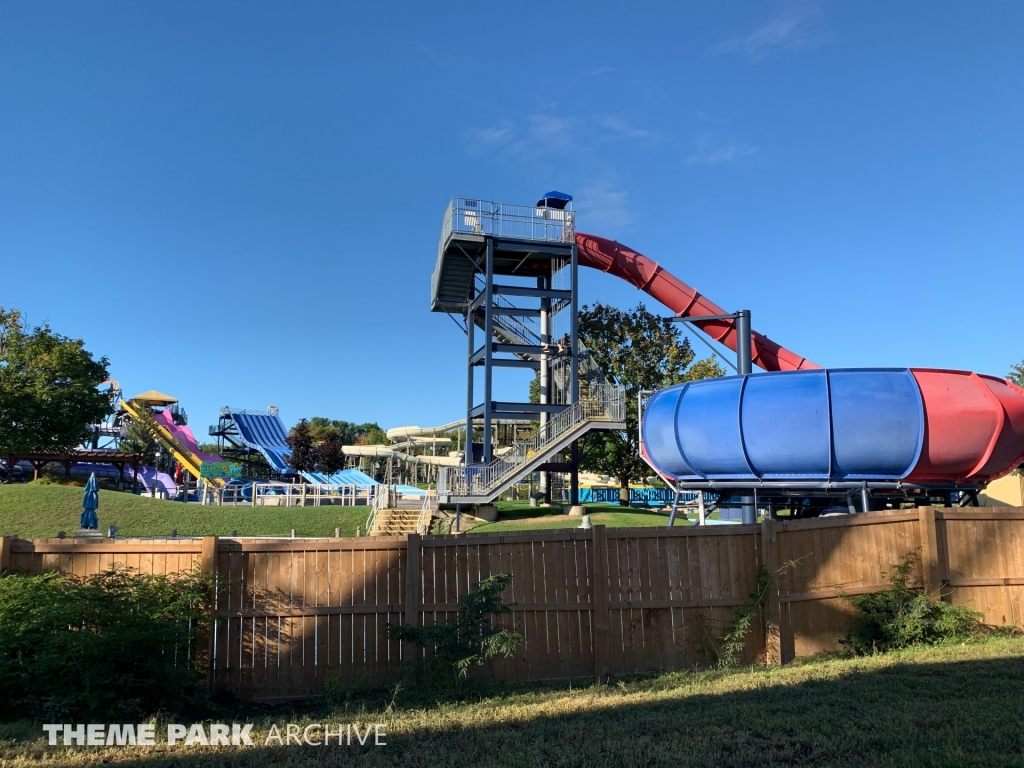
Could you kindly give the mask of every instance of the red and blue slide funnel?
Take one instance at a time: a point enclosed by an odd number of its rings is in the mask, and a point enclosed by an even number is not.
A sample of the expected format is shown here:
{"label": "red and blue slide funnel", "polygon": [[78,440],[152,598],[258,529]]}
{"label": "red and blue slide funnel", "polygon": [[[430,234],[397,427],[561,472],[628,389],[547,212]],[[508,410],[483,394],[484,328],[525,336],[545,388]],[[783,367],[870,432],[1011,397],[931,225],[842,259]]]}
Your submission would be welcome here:
{"label": "red and blue slide funnel", "polygon": [[649,463],[665,477],[681,481],[882,482],[981,484],[1010,472],[1024,460],[1024,391],[1003,379],[963,371],[876,368],[798,370],[709,379],[670,387],[654,393],[643,414],[641,426],[642,449]]}

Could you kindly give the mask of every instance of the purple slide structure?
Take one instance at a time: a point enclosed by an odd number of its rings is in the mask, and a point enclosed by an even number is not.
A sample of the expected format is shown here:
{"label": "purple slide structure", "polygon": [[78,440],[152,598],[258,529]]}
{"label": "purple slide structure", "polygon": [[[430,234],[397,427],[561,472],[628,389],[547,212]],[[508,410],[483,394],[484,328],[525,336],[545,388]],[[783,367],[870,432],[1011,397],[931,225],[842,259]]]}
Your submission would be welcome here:
{"label": "purple slide structure", "polygon": [[195,437],[191,429],[186,425],[176,425],[169,410],[164,410],[154,414],[154,420],[178,442],[203,462],[224,462],[220,456],[200,451]]}
{"label": "purple slide structure", "polygon": [[[169,497],[174,497],[178,492],[178,488],[171,476],[162,472],[157,472],[155,468],[151,467],[144,467],[140,466],[138,469],[137,481],[145,492],[151,492],[155,481],[157,490],[163,489]],[[125,467],[125,478],[131,478],[132,474],[132,467]]]}

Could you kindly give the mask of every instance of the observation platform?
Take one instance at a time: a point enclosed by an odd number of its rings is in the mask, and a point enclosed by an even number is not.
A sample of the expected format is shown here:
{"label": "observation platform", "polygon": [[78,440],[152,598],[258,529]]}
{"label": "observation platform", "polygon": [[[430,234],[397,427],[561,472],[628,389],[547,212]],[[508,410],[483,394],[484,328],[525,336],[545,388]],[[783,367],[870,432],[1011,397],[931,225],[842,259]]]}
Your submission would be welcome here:
{"label": "observation platform", "polygon": [[[445,212],[435,268],[432,279],[431,311],[465,313],[475,297],[474,275],[485,271],[486,245],[488,238],[493,241],[493,274],[526,278],[537,278],[551,275],[553,260],[570,260],[575,242],[575,213],[569,204],[564,208],[510,204],[467,198],[452,198]],[[547,298],[568,300],[571,292],[551,289],[545,292]],[[518,295],[516,286],[496,286],[495,294]],[[538,289],[530,288],[521,295],[539,297]]]}

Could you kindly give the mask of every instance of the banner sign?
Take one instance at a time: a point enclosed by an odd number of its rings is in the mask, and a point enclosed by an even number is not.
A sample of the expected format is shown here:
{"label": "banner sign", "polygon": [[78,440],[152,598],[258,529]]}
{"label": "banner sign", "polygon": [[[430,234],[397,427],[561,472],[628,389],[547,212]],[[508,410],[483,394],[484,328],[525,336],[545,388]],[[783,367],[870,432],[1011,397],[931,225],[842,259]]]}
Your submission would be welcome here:
{"label": "banner sign", "polygon": [[240,465],[227,462],[204,462],[200,468],[200,477],[204,479],[240,479],[242,476],[242,466]]}

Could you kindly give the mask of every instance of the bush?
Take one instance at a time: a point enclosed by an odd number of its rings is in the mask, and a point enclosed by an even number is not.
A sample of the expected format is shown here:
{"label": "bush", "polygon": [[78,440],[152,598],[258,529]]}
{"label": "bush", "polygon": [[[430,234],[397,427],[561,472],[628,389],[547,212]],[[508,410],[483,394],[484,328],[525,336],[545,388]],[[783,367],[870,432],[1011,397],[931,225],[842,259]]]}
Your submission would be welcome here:
{"label": "bush", "polygon": [[[516,647],[523,641],[523,637],[508,630],[496,630],[491,627],[491,615],[512,613],[509,606],[502,603],[500,594],[511,581],[511,574],[498,574],[489,577],[473,586],[467,594],[460,597],[458,613],[454,620],[425,627],[387,625],[387,632],[390,639],[407,642],[430,651],[431,666],[426,667],[427,677],[442,684],[457,683],[465,679],[471,666],[484,664],[487,660],[500,654],[507,658],[514,655]],[[439,670],[446,673],[440,676],[433,674]]]}
{"label": "bush", "polygon": [[0,577],[0,712],[7,716],[34,716],[88,722],[90,713],[105,717],[149,715],[161,709],[180,710],[205,695],[205,672],[196,662],[197,640],[208,627],[211,605],[211,581],[197,572],[177,576],[131,575],[122,567],[84,579],[52,572],[37,576],[10,574]]}
{"label": "bush", "polygon": [[981,634],[983,614],[963,606],[954,606],[908,586],[908,581],[915,570],[919,559],[916,551],[906,554],[887,577],[891,586],[888,590],[845,597],[858,612],[860,626],[845,639],[844,645],[859,655],[898,649],[913,645],[930,644],[951,640],[960,640]]}

